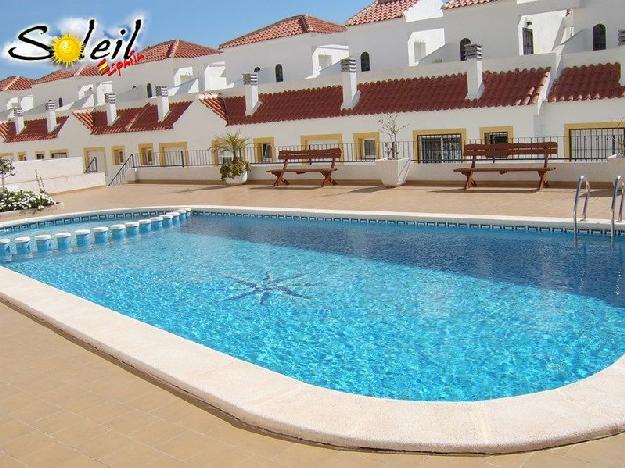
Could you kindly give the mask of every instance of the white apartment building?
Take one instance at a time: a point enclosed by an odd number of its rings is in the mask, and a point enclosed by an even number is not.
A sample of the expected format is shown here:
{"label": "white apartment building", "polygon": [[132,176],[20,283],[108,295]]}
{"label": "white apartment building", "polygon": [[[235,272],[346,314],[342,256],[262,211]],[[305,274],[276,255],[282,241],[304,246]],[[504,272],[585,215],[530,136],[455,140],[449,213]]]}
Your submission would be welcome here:
{"label": "white apartment building", "polygon": [[[554,139],[560,144],[559,165],[554,180],[571,181],[583,170],[607,181],[612,177],[609,156],[621,151],[625,138],[625,32],[625,4],[620,0],[449,0],[441,6],[440,0],[376,0],[341,25],[305,15],[288,18],[212,48],[177,39],[145,48],[145,60],[123,71],[122,77],[101,77],[92,64],[69,70],[61,69],[38,79],[10,77],[0,81],[0,154],[19,160],[83,157],[86,170],[104,171],[110,181],[132,154],[139,179],[172,180],[218,179],[216,166],[223,156],[210,151],[213,139],[227,131],[239,131],[251,140],[247,157],[256,164],[276,162],[279,147],[335,145],[343,147],[347,179],[373,179],[370,160],[384,156],[386,138],[379,129],[383,114],[398,113],[402,128],[399,138],[402,153],[421,163],[451,163],[415,165],[413,178],[445,180],[453,177],[451,168],[467,142],[481,140],[496,142],[529,139]],[[251,176],[265,177],[266,167],[258,166]]]}

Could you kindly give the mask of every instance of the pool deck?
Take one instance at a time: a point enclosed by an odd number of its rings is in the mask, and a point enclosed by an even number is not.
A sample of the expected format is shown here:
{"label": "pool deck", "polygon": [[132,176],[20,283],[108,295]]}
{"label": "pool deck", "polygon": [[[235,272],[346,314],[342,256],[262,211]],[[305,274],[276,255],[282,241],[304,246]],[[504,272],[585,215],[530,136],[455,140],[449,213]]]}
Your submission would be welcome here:
{"label": "pool deck", "polygon": [[[124,466],[176,466],[176,461],[197,466],[250,466],[252,459],[257,466],[350,466],[625,466],[625,438],[621,436],[553,450],[500,457],[445,457],[340,451],[287,441],[248,430],[179,398],[67,340],[9,308],[0,306],[0,362],[3,378],[0,382],[0,466],[9,466],[12,461],[22,460],[28,464],[53,466],[57,456],[61,466],[119,465]],[[366,187],[346,187],[317,190],[298,187],[288,194],[258,186],[231,188],[210,187],[137,185],[105,190],[96,190],[57,197],[65,202],[64,211],[160,204],[218,204],[347,209],[408,211],[537,216],[568,216],[572,194],[571,190],[553,190],[537,194],[514,191],[503,193],[470,193],[473,203],[465,206],[462,197],[468,195],[453,189],[409,187],[391,191],[365,192]],[[598,198],[591,217],[600,217],[603,204],[609,205],[609,198]],[[534,195],[547,198],[529,201]],[[533,210],[539,202],[543,211]],[[158,409],[171,407],[169,412]]]}

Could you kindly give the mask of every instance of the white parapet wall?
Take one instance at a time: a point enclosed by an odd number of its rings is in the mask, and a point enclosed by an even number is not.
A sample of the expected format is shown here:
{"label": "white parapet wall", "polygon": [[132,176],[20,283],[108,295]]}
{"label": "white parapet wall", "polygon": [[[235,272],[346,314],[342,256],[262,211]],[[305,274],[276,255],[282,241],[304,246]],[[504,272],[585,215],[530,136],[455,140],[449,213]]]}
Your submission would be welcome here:
{"label": "white parapet wall", "polygon": [[[581,162],[555,161],[549,164],[556,169],[549,174],[549,180],[556,183],[574,184],[582,174],[595,184],[611,184],[617,176],[625,176],[625,158],[614,158],[606,161]],[[196,167],[142,167],[137,169],[136,182],[213,182],[220,179],[219,166],[200,166]],[[407,182],[420,183],[440,183],[461,184],[466,178],[460,174],[453,170],[470,165],[467,163],[421,164],[414,163],[411,168]],[[335,177],[338,181],[371,182],[379,180],[379,175],[374,162],[341,163]],[[504,183],[523,183],[532,184],[538,181],[538,175],[534,172],[500,174],[498,173],[479,173],[475,176],[478,181]],[[274,165],[262,165],[253,166],[250,175],[250,181],[270,181],[276,178],[267,171],[283,167],[279,164]],[[540,168],[543,162],[522,162],[498,162],[496,167],[502,167],[519,165]],[[317,178],[321,181],[321,176],[307,174],[303,176],[292,175],[291,180],[311,180]],[[488,167],[493,163],[483,162],[479,164]]]}
{"label": "white parapet wall", "polygon": [[59,193],[69,191],[80,190],[95,187],[104,186],[106,182],[104,173],[84,173],[83,159],[78,157],[70,158],[14,162],[15,170],[15,175],[6,179],[8,189],[37,190],[38,186],[37,177],[41,178],[48,193]]}

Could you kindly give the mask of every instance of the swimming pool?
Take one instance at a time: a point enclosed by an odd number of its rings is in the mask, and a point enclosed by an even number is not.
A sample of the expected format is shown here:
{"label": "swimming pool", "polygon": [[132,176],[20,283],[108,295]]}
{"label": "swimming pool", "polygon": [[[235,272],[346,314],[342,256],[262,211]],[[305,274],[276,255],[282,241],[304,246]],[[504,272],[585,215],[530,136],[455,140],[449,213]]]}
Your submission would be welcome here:
{"label": "swimming pool", "polygon": [[199,215],[178,228],[83,252],[59,254],[5,264],[8,268],[216,350],[311,384],[350,393],[412,401],[480,401],[553,389],[585,378],[611,365],[625,353],[625,302],[623,298],[623,242],[587,237],[575,244],[570,235],[333,222],[321,222]]}

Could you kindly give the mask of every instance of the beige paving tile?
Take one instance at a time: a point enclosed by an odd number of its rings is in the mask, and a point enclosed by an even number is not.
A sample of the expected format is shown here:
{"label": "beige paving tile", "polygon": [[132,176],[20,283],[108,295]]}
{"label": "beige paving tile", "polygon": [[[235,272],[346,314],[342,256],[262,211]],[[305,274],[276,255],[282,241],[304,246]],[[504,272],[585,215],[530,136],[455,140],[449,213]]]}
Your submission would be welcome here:
{"label": "beige paving tile", "polygon": [[609,468],[622,468],[625,463],[625,439],[622,437],[615,437],[596,441],[592,441],[585,444],[570,447],[566,453],[566,457],[588,462],[592,465],[600,465]]}
{"label": "beige paving tile", "polygon": [[105,425],[115,431],[128,435],[132,435],[145,429],[146,427],[158,422],[163,422],[163,420],[143,411],[142,411],[132,409],[127,412],[125,412],[120,416],[113,419],[105,423]]}
{"label": "beige paving tile", "polygon": [[577,468],[589,468],[597,465],[592,465],[588,462],[561,455],[545,452],[539,452],[532,455],[523,466],[523,468],[552,468],[556,467]]}
{"label": "beige paving tile", "polygon": [[223,447],[214,443],[216,442],[208,436],[190,431],[187,431],[174,438],[158,443],[158,449],[176,459],[185,461],[191,459],[195,456],[213,447]]}
{"label": "beige paving tile", "polygon": [[[235,447],[223,444],[215,444],[204,448],[205,449],[186,461],[189,465],[197,467],[216,468],[231,466],[246,466],[255,467],[260,457],[239,447]],[[273,466],[280,465],[272,460]]]}
{"label": "beige paving tile", "polygon": [[46,468],[58,466],[63,466],[67,461],[67,463],[80,456],[77,452],[60,444],[55,443],[55,444],[41,448],[41,449],[32,451],[18,459],[26,464],[30,467],[37,467]]}
{"label": "beige paving tile", "polygon": [[148,446],[136,442],[128,441],[125,445],[118,447],[115,451],[99,460],[106,465],[112,467],[121,467],[125,468],[142,466],[150,462],[153,462],[162,457],[162,453]]}
{"label": "beige paving tile", "polygon": [[0,448],[4,445],[3,442],[6,442],[15,437],[19,436],[32,430],[30,427],[23,423],[12,418],[7,417],[5,418],[0,418]]}
{"label": "beige paving tile", "polygon": [[121,448],[132,442],[130,439],[120,434],[110,431],[87,440],[80,444],[79,451],[83,454],[91,458],[99,460],[111,455],[116,452]]}
{"label": "beige paving tile", "polygon": [[132,438],[149,445],[156,446],[160,443],[180,436],[187,432],[187,429],[167,421],[158,421],[146,426],[139,431],[133,434]]}
{"label": "beige paving tile", "polygon": [[5,468],[24,468],[26,465],[12,458],[7,455],[0,455],[0,467]]}
{"label": "beige paving tile", "polygon": [[58,444],[51,437],[38,431],[29,431],[17,437],[13,438],[2,444],[2,449],[10,456],[17,459],[20,459],[36,450],[41,450]]}

